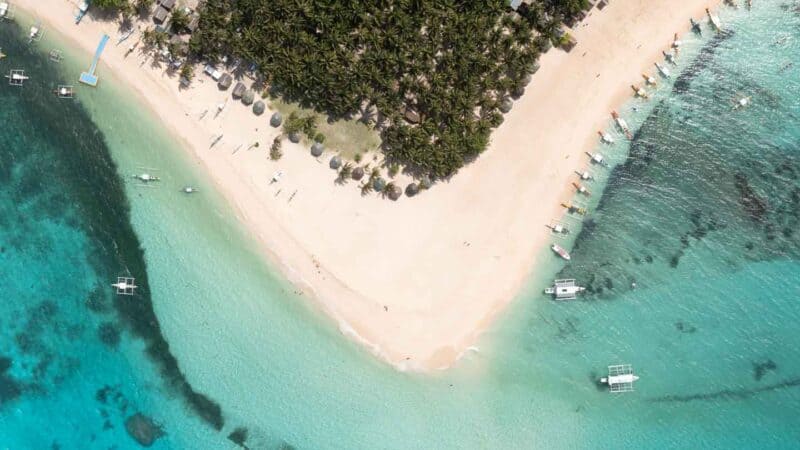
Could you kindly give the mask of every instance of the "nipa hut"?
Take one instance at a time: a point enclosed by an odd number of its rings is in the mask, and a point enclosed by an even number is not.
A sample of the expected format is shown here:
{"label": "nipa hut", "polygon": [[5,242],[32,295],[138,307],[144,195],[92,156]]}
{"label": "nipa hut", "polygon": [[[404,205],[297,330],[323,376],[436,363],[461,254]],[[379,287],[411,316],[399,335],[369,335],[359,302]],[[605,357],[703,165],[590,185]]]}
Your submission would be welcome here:
{"label": "nipa hut", "polygon": [[243,94],[245,93],[246,87],[243,82],[237,82],[232,92],[233,99],[234,98],[242,98]]}
{"label": "nipa hut", "polygon": [[260,100],[254,103],[252,110],[253,109],[254,114],[258,115],[262,115],[264,113],[265,109],[265,103]]}
{"label": "nipa hut", "polygon": [[321,156],[324,150],[324,146],[320,143],[316,142],[311,146],[311,152],[312,156],[317,157]]}
{"label": "nipa hut", "polygon": [[329,165],[331,169],[337,170],[341,167],[342,163],[342,160],[340,156],[336,155],[337,156],[332,157],[330,161]]}
{"label": "nipa hut", "polygon": [[293,133],[289,133],[288,138],[292,143],[299,143],[301,138],[301,137],[298,133],[294,132]]}
{"label": "nipa hut", "polygon": [[353,169],[351,176],[354,180],[360,180],[365,175],[363,167],[359,166],[358,166]]}
{"label": "nipa hut", "polygon": [[219,79],[218,84],[218,88],[221,90],[225,90],[229,89],[232,83],[233,79],[231,75],[227,73],[224,73]]}
{"label": "nipa hut", "polygon": [[408,184],[405,190],[406,196],[411,197],[415,196],[419,191],[419,186],[415,183],[411,183],[409,184]]}

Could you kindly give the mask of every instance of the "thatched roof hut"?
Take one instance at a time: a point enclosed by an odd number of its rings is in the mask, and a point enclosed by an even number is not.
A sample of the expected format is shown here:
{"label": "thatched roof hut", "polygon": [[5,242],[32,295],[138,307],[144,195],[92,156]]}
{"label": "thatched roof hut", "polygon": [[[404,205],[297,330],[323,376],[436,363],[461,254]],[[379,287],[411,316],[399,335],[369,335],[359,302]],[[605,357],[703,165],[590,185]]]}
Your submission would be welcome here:
{"label": "thatched roof hut", "polygon": [[387,194],[390,199],[394,201],[398,200],[402,194],[402,190],[399,186],[392,184]]}
{"label": "thatched roof hut", "polygon": [[540,68],[540,63],[537,61],[533,63],[527,68],[527,73],[531,75],[535,74]]}
{"label": "thatched roof hut", "polygon": [[317,157],[321,156],[324,150],[324,146],[320,143],[316,142],[311,146],[311,152],[312,156]]}
{"label": "thatched roof hut", "polygon": [[237,99],[242,97],[246,90],[246,86],[241,82],[237,82],[232,92],[232,96]]}
{"label": "thatched roof hut", "polygon": [[521,85],[513,88],[510,94],[513,99],[518,99],[524,95],[525,89],[523,85]]}
{"label": "thatched roof hut", "polygon": [[229,89],[233,81],[233,79],[231,75],[227,73],[224,73],[219,79],[218,84],[218,88],[221,90],[225,90]]}
{"label": "thatched roof hut", "polygon": [[411,197],[415,196],[419,191],[419,185],[415,183],[412,183],[408,184],[405,190],[405,192],[406,196]]}
{"label": "thatched roof hut", "polygon": [[158,24],[163,24],[166,20],[169,14],[169,11],[165,8],[161,6],[158,6],[155,11],[153,15],[153,21]]}
{"label": "thatched roof hut", "polygon": [[276,128],[280,126],[282,122],[282,115],[278,112],[274,112],[270,119],[270,124],[272,127],[276,127]]}
{"label": "thatched roof hut", "polygon": [[373,189],[377,192],[381,192],[385,189],[386,185],[386,181],[382,178],[380,177],[376,177],[373,181],[372,186],[373,184]]}
{"label": "thatched roof hut", "polygon": [[329,165],[331,169],[337,170],[341,167],[342,163],[342,159],[339,155],[335,155],[335,156],[331,158]]}
{"label": "thatched roof hut", "polygon": [[252,110],[253,109],[254,114],[259,115],[263,114],[265,110],[266,107],[264,102],[260,100],[254,103]]}
{"label": "thatched roof hut", "polygon": [[406,108],[404,114],[405,119],[410,123],[415,124],[419,123],[420,121],[420,117],[418,113],[413,109],[409,108]]}
{"label": "thatched roof hut", "polygon": [[363,167],[359,166],[358,166],[353,169],[351,176],[354,180],[359,180],[363,177],[365,173]]}
{"label": "thatched roof hut", "polygon": [[504,113],[508,113],[512,109],[513,103],[512,99],[508,97],[504,97],[506,98],[503,98],[499,107],[500,111]]}
{"label": "thatched roof hut", "polygon": [[299,133],[293,132],[294,133],[289,133],[288,138],[292,143],[299,143],[301,139],[301,137]]}
{"label": "thatched roof hut", "polygon": [[253,102],[255,98],[255,94],[253,90],[249,89],[244,92],[244,93],[241,100],[245,105],[251,105]]}

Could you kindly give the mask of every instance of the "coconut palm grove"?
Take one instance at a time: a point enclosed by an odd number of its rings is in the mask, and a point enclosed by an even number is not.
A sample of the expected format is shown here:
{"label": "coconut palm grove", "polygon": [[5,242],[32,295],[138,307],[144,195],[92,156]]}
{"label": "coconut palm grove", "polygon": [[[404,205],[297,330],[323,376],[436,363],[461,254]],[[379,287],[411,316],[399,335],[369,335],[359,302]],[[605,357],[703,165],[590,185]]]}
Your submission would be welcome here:
{"label": "coconut palm grove", "polygon": [[191,50],[195,57],[215,62],[225,57],[236,58],[254,67],[271,93],[327,114],[333,118],[357,119],[374,124],[381,133],[386,159],[421,177],[442,178],[451,175],[486,148],[492,130],[503,122],[502,113],[511,109],[512,99],[520,97],[537,68],[537,57],[558,41],[561,22],[577,15],[586,4],[586,0],[545,0],[525,2],[515,11],[510,8],[508,0],[469,1],[437,0],[330,1],[326,0],[209,0],[201,7],[199,29],[192,35]]}

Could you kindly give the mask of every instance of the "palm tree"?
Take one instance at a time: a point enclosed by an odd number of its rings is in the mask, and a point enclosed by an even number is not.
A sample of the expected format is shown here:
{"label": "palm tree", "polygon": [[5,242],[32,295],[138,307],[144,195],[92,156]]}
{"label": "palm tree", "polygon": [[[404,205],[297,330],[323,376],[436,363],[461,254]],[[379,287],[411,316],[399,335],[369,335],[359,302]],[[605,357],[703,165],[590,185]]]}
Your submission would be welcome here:
{"label": "palm tree", "polygon": [[281,136],[279,136],[274,139],[270,149],[270,159],[275,161],[279,160],[282,156],[282,149],[281,151],[282,143]]}
{"label": "palm tree", "polygon": [[347,162],[340,168],[337,180],[340,184],[346,183],[350,178],[352,174],[353,167],[351,163]]}

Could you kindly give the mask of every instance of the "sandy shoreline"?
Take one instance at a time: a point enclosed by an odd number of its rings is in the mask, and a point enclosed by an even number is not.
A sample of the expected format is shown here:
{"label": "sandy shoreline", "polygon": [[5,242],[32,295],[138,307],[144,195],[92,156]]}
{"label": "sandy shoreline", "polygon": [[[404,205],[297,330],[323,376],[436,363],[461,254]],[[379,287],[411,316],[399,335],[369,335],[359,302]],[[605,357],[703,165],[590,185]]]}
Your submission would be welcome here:
{"label": "sandy shoreline", "polygon": [[[276,163],[267,158],[267,148],[279,131],[268,126],[270,111],[259,117],[232,99],[217,119],[212,116],[216,105],[230,97],[230,91],[221,93],[210,79],[199,72],[191,88],[179,93],[177,79],[166,76],[161,68],[152,68],[137,51],[125,58],[126,46],[108,45],[97,73],[111,69],[138,94],[180,141],[195,161],[204,167],[215,184],[235,208],[243,222],[286,276],[319,302],[324,311],[338,321],[340,329],[401,370],[427,370],[449,367],[520,289],[534,267],[536,255],[551,242],[546,224],[563,213],[559,203],[572,197],[574,171],[587,166],[584,152],[597,145],[596,131],[608,125],[608,111],[630,98],[630,84],[641,84],[641,72],[652,73],[652,61],[660,60],[674,33],[687,31],[690,17],[702,18],[704,8],[716,6],[717,0],[620,0],[615,0],[602,11],[596,11],[573,33],[580,44],[569,54],[555,49],[546,54],[524,97],[515,103],[502,126],[493,134],[490,148],[449,182],[441,184],[415,198],[392,202],[373,195],[362,198],[356,186],[337,186],[327,163],[332,153],[326,153],[318,164],[305,147],[284,142],[284,157]],[[73,4],[59,0],[14,0],[14,5],[28,11],[86,51],[87,63],[103,31],[116,40],[117,24],[94,21],[90,15],[77,27],[72,20]],[[277,169],[286,173],[281,182],[271,186],[269,179]],[[214,149],[209,148],[213,135],[225,136]],[[261,149],[244,150],[258,140]]]}

